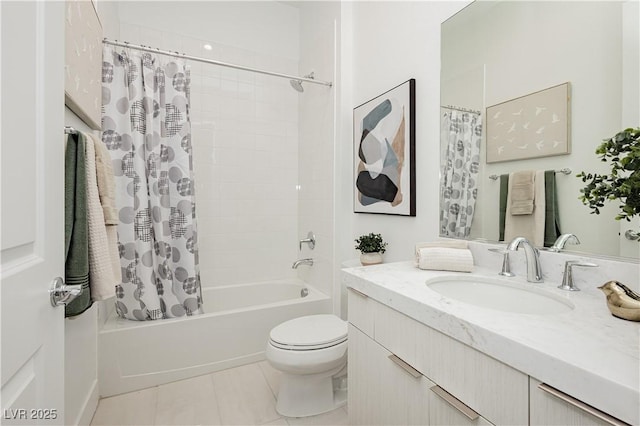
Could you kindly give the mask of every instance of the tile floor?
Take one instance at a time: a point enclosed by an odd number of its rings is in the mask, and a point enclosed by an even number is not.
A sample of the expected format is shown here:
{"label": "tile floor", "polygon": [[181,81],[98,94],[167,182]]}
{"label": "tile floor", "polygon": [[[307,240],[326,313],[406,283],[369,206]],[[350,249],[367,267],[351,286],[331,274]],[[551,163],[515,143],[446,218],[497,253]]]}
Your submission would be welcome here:
{"label": "tile floor", "polygon": [[91,424],[96,425],[270,425],[293,426],[318,425],[348,425],[348,416],[346,407],[340,408],[328,413],[304,418],[289,418],[279,415],[275,409],[280,372],[272,368],[267,361],[263,361],[181,381],[103,399],[99,403]]}

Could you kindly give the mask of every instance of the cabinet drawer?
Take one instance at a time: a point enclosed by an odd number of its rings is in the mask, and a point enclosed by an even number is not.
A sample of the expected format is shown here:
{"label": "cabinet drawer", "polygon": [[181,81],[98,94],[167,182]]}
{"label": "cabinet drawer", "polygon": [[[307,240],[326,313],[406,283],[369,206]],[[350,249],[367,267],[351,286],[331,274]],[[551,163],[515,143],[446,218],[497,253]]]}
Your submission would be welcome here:
{"label": "cabinet drawer", "polygon": [[487,420],[497,425],[527,425],[529,420],[528,406],[529,392],[528,376],[474,349],[422,324],[417,323],[418,331],[416,337],[416,360],[413,366],[455,397],[480,414]]}
{"label": "cabinet drawer", "polygon": [[352,288],[348,288],[348,321],[367,335],[372,338],[374,337],[375,321],[375,306],[377,303],[364,294]]}
{"label": "cabinet drawer", "polygon": [[609,425],[622,426],[627,424],[564,393],[546,385],[531,377],[530,382],[530,417],[532,426],[543,425],[590,426],[595,425],[600,426]]}

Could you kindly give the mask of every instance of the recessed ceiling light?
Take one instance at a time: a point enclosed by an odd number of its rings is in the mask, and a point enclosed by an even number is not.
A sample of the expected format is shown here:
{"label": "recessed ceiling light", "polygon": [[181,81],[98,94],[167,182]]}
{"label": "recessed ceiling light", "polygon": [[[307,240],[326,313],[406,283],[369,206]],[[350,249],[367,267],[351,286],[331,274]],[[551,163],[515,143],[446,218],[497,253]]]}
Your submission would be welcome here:
{"label": "recessed ceiling light", "polygon": [[206,50],[212,50],[212,46],[209,44],[204,44],[203,47]]}

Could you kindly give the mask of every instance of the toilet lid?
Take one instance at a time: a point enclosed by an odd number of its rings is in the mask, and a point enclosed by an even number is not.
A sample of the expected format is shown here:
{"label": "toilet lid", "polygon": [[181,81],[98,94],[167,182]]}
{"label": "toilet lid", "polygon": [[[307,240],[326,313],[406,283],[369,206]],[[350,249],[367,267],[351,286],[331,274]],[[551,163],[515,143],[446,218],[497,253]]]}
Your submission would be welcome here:
{"label": "toilet lid", "polygon": [[331,346],[344,342],[347,338],[347,323],[334,315],[326,314],[321,315],[316,315],[306,316],[287,321],[273,328],[270,333],[270,340],[273,345],[280,348],[304,350],[325,348]]}

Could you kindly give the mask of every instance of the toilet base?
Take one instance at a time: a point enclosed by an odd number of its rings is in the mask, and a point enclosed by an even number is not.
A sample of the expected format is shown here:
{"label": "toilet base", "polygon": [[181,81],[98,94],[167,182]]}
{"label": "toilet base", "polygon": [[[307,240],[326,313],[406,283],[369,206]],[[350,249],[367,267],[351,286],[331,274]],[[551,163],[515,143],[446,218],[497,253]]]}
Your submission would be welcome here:
{"label": "toilet base", "polygon": [[276,407],[276,411],[280,414],[287,417],[304,417],[316,415],[331,411],[346,404],[347,400],[347,390],[345,386],[346,381],[328,374],[306,375],[296,375],[283,373],[281,377]]}

